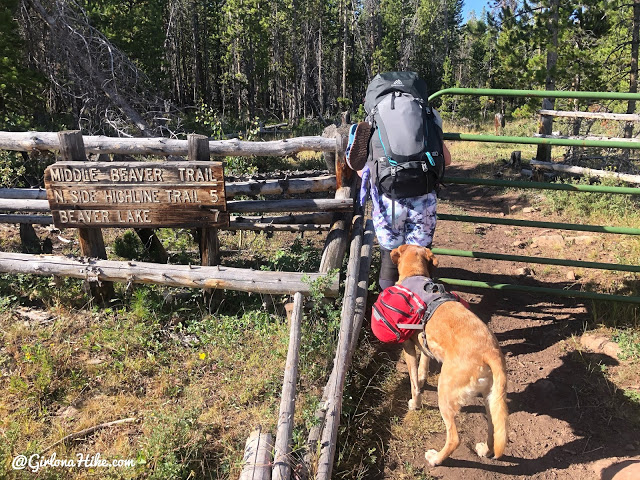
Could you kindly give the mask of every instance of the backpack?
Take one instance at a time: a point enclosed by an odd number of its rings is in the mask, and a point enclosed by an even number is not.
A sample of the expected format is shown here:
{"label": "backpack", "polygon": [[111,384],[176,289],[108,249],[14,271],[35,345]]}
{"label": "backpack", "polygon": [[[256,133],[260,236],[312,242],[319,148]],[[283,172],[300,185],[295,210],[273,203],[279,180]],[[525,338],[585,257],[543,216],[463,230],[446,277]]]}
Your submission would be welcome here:
{"label": "backpack", "polygon": [[364,106],[368,115],[366,120],[372,125],[372,133],[369,143],[369,154],[368,163],[379,191],[392,199],[415,197],[437,190],[444,174],[444,163],[442,129],[436,124],[434,111],[428,105],[427,84],[414,72],[389,72],[376,75],[367,88]]}
{"label": "backpack", "polygon": [[422,276],[412,276],[405,279],[399,284],[391,286],[382,291],[372,307],[371,322],[371,327],[374,334],[380,341],[387,343],[402,343],[414,334],[416,330],[422,330],[439,306],[450,301],[456,301],[461,303],[469,310],[469,303],[457,294],[447,292],[442,284],[434,283],[430,278]]}

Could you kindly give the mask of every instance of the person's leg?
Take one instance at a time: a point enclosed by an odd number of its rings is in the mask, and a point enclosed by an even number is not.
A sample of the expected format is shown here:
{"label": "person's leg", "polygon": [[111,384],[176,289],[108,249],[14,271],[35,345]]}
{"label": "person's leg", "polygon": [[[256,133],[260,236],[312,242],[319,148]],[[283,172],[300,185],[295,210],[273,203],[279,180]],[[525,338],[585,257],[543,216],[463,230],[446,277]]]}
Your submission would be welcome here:
{"label": "person's leg", "polygon": [[405,240],[407,244],[413,244],[431,248],[436,226],[436,220],[437,198],[434,192],[426,195],[409,199],[406,205],[407,209],[407,219],[405,225]]}
{"label": "person's leg", "polygon": [[407,210],[397,201],[394,209],[392,206],[392,200],[380,195],[378,197],[377,192],[372,192],[373,208],[372,217],[376,234],[380,248],[381,260],[379,278],[379,285],[381,290],[393,285],[397,282],[398,278],[397,266],[392,261],[390,255],[390,251],[404,243],[404,225],[407,214]]}
{"label": "person's leg", "polygon": [[393,285],[397,282],[399,276],[397,266],[393,262],[390,255],[391,251],[380,246],[380,252],[381,260],[379,276],[379,284],[381,291]]}

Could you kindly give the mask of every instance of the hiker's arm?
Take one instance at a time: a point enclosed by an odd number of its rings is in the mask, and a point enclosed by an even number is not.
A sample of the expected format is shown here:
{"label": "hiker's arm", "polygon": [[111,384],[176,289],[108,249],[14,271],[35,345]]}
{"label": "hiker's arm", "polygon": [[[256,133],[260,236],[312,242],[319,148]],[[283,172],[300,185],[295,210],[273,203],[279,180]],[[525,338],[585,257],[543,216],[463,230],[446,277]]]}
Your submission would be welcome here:
{"label": "hiker's arm", "polygon": [[446,144],[443,143],[443,151],[445,162],[445,166],[449,166],[451,163],[451,155],[446,145]]}

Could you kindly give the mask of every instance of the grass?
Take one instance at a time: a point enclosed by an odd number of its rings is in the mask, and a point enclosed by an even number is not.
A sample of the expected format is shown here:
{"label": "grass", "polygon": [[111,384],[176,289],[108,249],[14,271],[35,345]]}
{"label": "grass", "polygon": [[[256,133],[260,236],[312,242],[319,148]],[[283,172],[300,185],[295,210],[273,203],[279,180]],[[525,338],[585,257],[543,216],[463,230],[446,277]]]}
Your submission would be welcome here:
{"label": "grass", "polygon": [[[483,172],[489,174],[495,173],[503,163],[509,160],[513,150],[521,150],[523,159],[535,157],[536,145],[519,145],[488,142],[446,141],[447,145],[451,153],[453,165],[460,164],[467,164],[478,165]],[[468,133],[490,135],[496,135],[492,124],[487,123],[478,125],[474,128],[453,123],[445,122],[444,127],[444,132]],[[506,125],[503,132],[503,136],[533,136],[534,131],[531,120],[515,120]]]}
{"label": "grass", "polygon": [[[0,399],[0,479],[10,475],[27,478],[31,473],[11,471],[11,459],[16,455],[37,453],[69,433],[101,423],[134,416],[137,423],[103,430],[78,441],[55,447],[58,458],[74,458],[78,452],[99,452],[103,458],[135,459],[136,467],[104,471],[104,478],[238,478],[245,439],[257,423],[274,432],[288,341],[288,325],[278,308],[260,296],[230,291],[214,313],[209,313],[199,292],[150,286],[116,287],[117,297],[108,309],[88,305],[80,281],[66,279],[57,284],[46,277],[1,275],[0,280],[0,335],[0,390],[7,393]],[[296,416],[298,450],[303,446],[321,391],[317,390],[327,371],[334,351],[338,325],[339,304],[320,302],[317,297],[305,312]],[[264,239],[260,255],[270,268],[317,271],[320,258],[314,243],[298,237],[283,244],[282,239]],[[21,305],[53,313],[53,321],[42,324],[21,319],[14,308]],[[124,234],[116,253],[124,257],[137,258],[144,254],[135,236]],[[86,471],[49,469],[44,478],[84,478]],[[189,252],[192,240],[176,235],[176,247]],[[180,304],[164,302],[168,292],[182,293]],[[166,238],[173,232],[160,232]]]}
{"label": "grass", "polygon": [[[269,312],[249,311],[242,315],[193,315],[188,320],[160,305],[154,291],[144,288],[135,293],[128,307],[87,316],[83,312],[61,311],[52,325],[45,327],[27,326],[5,313],[0,320],[6,346],[2,356],[2,368],[12,370],[12,376],[2,378],[2,387],[6,394],[0,401],[2,444],[9,445],[1,454],[0,465],[8,466],[9,457],[24,452],[38,452],[65,434],[100,423],[130,416],[140,418],[139,423],[126,434],[117,428],[88,437],[90,445],[72,444],[62,448],[58,455],[74,455],[88,447],[106,457],[136,458],[138,464],[133,471],[121,472],[126,478],[185,478],[193,470],[198,478],[208,478],[211,466],[203,463],[215,463],[216,478],[237,478],[243,443],[253,425],[260,423],[272,430],[275,426],[289,330],[283,319]],[[314,400],[310,390],[322,372],[309,366],[327,365],[326,352],[334,345],[322,334],[326,348],[314,352],[311,346],[320,344],[320,333],[337,326],[320,324],[317,319],[306,326],[302,367],[304,382],[301,387],[299,404],[303,412]],[[71,406],[78,412],[72,417],[66,417],[64,413]],[[191,345],[184,341],[193,338]]]}

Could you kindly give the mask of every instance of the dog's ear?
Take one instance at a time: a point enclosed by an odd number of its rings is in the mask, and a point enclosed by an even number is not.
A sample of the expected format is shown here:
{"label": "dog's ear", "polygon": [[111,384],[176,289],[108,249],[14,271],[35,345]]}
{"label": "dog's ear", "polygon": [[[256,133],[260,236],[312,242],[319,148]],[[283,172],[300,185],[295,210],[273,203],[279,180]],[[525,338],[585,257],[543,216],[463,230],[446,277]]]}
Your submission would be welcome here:
{"label": "dog's ear", "polygon": [[425,259],[426,259],[429,266],[430,272],[431,274],[431,270],[436,268],[438,265],[438,260],[429,248],[425,248],[424,253]]}
{"label": "dog's ear", "polygon": [[397,265],[399,261],[400,257],[408,247],[406,244],[405,244],[393,249],[390,253],[391,259],[393,263]]}

